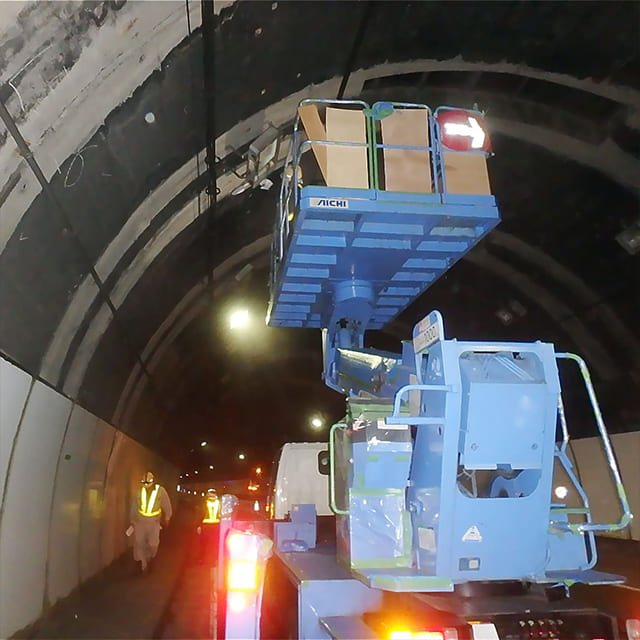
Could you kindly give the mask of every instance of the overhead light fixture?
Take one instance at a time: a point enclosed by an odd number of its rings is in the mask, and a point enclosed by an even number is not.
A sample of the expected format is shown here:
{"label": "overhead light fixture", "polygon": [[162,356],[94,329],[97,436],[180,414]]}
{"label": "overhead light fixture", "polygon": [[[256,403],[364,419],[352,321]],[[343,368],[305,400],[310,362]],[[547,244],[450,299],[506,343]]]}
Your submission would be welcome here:
{"label": "overhead light fixture", "polygon": [[280,147],[280,134],[279,130],[269,123],[266,130],[249,145],[248,158],[248,170],[250,174],[257,177],[261,169],[267,168],[277,155]]}
{"label": "overhead light fixture", "polygon": [[229,319],[231,329],[235,329],[243,327],[247,325],[249,320],[249,315],[247,309],[240,309],[232,312]]}
{"label": "overhead light fixture", "polygon": [[253,270],[253,266],[252,263],[247,263],[238,271],[234,277],[235,280],[239,282],[247,276]]}
{"label": "overhead light fixture", "polygon": [[232,190],[231,195],[238,195],[257,185],[264,190],[268,190],[273,186],[273,182],[268,179],[268,175],[274,170],[280,153],[281,141],[281,132],[269,122],[266,129],[249,145],[248,151],[244,154],[245,166],[244,174],[235,174],[244,180]]}
{"label": "overhead light fixture", "polygon": [[207,445],[207,441],[202,441],[200,444],[201,447],[205,447]]}
{"label": "overhead light fixture", "polygon": [[251,183],[245,181],[241,183],[231,191],[231,195],[235,196],[243,193],[249,189],[251,188]]}
{"label": "overhead light fixture", "polygon": [[640,220],[638,220],[616,236],[617,241],[630,255],[634,255],[640,252]]}

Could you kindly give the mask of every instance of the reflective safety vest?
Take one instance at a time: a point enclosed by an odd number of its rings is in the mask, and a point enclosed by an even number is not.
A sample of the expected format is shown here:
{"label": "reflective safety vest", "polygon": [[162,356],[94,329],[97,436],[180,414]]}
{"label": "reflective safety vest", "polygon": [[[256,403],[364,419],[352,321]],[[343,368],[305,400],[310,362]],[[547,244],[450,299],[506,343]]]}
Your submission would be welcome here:
{"label": "reflective safety vest", "polygon": [[214,498],[216,499],[206,501],[207,511],[207,517],[203,519],[202,523],[218,523],[219,521],[218,515],[220,504],[219,498]]}
{"label": "reflective safety vest", "polygon": [[147,502],[147,491],[145,486],[141,488],[139,512],[142,516],[151,517],[161,514],[161,509],[153,510],[158,492],[160,487],[156,484]]}

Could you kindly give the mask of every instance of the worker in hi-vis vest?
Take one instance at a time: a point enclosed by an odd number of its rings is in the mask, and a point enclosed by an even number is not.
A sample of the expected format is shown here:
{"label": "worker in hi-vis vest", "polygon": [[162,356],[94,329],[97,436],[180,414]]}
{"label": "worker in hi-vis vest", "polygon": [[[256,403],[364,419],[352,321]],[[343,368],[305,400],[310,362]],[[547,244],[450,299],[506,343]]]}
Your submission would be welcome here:
{"label": "worker in hi-vis vest", "polygon": [[156,555],[159,545],[161,528],[169,524],[172,514],[171,502],[165,489],[155,482],[155,478],[153,472],[146,472],[141,481],[141,487],[131,505],[131,524],[133,528],[134,541],[133,552],[134,560],[141,562],[141,569],[143,573],[147,571],[151,561]]}
{"label": "worker in hi-vis vest", "polygon": [[211,488],[207,492],[203,512],[203,517],[196,529],[198,535],[197,552],[197,557],[200,564],[205,563],[212,567],[215,563],[217,558],[217,549],[219,533],[220,511],[220,500],[215,490]]}
{"label": "worker in hi-vis vest", "polygon": [[220,506],[220,501],[215,490],[210,488],[207,492],[205,505],[206,509],[202,522],[206,524],[211,523],[218,523],[220,520],[219,516]]}

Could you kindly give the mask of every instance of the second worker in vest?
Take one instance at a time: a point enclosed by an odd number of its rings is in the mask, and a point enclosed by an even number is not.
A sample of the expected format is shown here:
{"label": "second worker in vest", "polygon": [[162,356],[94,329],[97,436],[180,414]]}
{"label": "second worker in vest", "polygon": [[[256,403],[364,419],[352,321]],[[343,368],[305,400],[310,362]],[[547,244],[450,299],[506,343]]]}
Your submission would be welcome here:
{"label": "second worker in vest", "polygon": [[205,563],[212,566],[216,563],[217,557],[217,549],[219,533],[220,511],[220,501],[214,489],[209,489],[206,494],[205,507],[201,523],[197,526],[198,542],[198,561],[200,564]]}
{"label": "second worker in vest", "polygon": [[141,569],[143,573],[149,569],[150,563],[155,557],[158,550],[160,539],[160,531],[163,526],[167,527],[172,516],[172,508],[168,494],[164,488],[155,482],[155,478],[153,472],[146,472],[141,481],[141,487],[131,506],[131,523],[134,529],[133,533],[134,537],[133,556],[135,560],[141,563]]}

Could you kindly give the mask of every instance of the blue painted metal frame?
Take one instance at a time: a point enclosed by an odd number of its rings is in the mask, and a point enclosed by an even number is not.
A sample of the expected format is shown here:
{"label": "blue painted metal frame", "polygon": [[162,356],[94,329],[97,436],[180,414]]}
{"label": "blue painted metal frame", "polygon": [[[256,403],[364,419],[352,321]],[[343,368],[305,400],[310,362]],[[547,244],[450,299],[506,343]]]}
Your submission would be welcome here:
{"label": "blue painted metal frame", "polygon": [[[439,129],[427,105],[408,103],[377,103],[371,107],[360,101],[305,100],[302,104],[337,105],[362,108],[367,118],[367,140],[370,189],[333,188],[324,186],[302,186],[296,178],[282,183],[279,214],[274,233],[274,255],[268,323],[273,326],[329,328],[333,320],[343,317],[336,300],[337,290],[345,282],[367,283],[370,290],[359,310],[360,331],[380,328],[399,313],[469,250],[500,221],[494,196],[450,194],[446,192]],[[429,153],[432,166],[433,193],[406,193],[387,191],[378,188],[377,153],[385,149],[418,149]],[[423,109],[428,113],[430,146],[386,145],[378,142],[375,127],[379,112],[405,108]],[[299,122],[297,117],[288,163],[291,176],[298,176],[301,154],[312,145],[363,146],[358,144],[316,140],[300,141]]]}
{"label": "blue painted metal frame", "polygon": [[367,281],[372,287],[371,313],[367,328],[378,329],[398,314],[434,282],[497,224],[500,218],[492,196],[477,196],[472,204],[443,204],[441,194],[401,194],[351,190],[311,186],[301,189],[300,205],[292,231],[285,259],[279,268],[280,276],[274,292],[269,321],[271,326],[328,327],[334,314],[336,292],[341,282]]}

